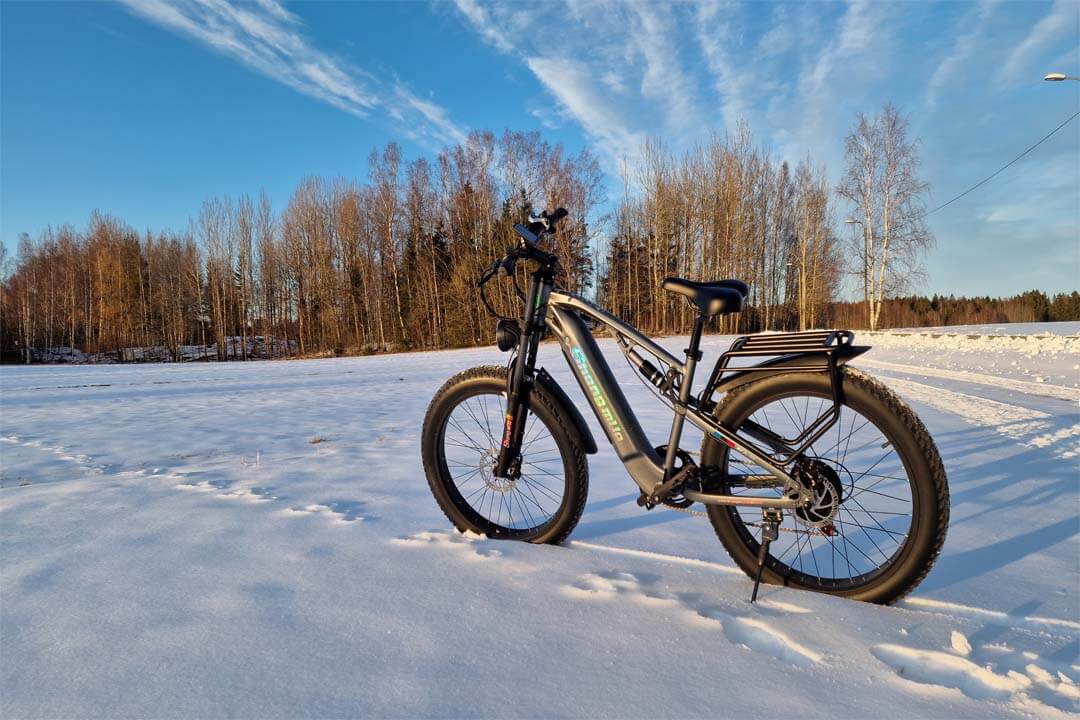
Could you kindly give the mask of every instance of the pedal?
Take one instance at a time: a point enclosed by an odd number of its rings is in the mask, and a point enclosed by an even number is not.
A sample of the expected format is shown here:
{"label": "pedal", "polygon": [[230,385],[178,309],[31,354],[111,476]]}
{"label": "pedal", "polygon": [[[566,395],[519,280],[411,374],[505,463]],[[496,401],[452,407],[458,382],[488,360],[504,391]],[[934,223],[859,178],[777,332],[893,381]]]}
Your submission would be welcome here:
{"label": "pedal", "polygon": [[779,527],[783,519],[782,511],[775,509],[763,509],[762,536],[759,549],[757,571],[750,601],[752,604],[756,601],[763,572],[764,563],[768,553],[768,549],[772,541],[777,540],[779,533]]}

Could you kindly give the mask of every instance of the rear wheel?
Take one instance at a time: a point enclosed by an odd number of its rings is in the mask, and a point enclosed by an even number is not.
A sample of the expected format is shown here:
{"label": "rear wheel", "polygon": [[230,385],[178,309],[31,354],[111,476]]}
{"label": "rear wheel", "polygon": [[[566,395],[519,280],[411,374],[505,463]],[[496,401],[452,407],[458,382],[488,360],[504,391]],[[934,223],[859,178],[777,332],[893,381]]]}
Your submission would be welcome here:
{"label": "rear wheel", "polygon": [[497,478],[492,471],[499,452],[508,384],[508,369],[497,366],[482,366],[459,373],[444,384],[430,404],[422,432],[422,455],[429,485],[441,509],[458,529],[495,537],[539,543],[563,542],[577,524],[586,503],[588,476],[584,443],[565,409],[538,384],[533,389],[522,442],[520,467],[507,478]]}
{"label": "rear wheel", "polygon": [[[926,576],[940,552],[946,534],[949,512],[949,495],[944,469],[937,450],[924,425],[904,402],[881,383],[847,366],[843,371],[843,401],[839,420],[796,461],[792,473],[814,491],[813,505],[785,512],[779,538],[770,545],[762,581],[880,603],[890,603],[912,590]],[[750,420],[786,438],[795,438],[832,404],[830,382],[826,374],[793,373],[765,378],[732,391],[716,410],[717,419],[728,428],[742,428]],[[756,573],[762,517],[760,508],[710,505],[707,512],[718,536],[733,559],[748,575]],[[738,487],[736,478],[762,472],[747,457],[719,442],[707,438],[702,449],[702,464],[720,470],[712,475],[732,495],[783,494],[780,489]]]}

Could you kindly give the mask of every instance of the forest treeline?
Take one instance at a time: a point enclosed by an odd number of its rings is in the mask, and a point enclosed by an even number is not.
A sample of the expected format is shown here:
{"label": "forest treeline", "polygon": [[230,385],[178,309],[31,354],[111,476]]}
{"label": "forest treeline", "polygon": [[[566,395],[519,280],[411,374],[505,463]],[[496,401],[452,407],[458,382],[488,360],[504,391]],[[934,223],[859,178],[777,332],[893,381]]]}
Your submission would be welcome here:
{"label": "forest treeline", "polygon": [[[692,320],[686,305],[659,289],[663,276],[678,275],[696,279],[741,278],[752,287],[744,312],[714,323],[712,330],[732,332],[829,326],[866,327],[865,303],[837,302],[845,274],[859,274],[849,260],[864,245],[861,237],[842,237],[836,202],[823,168],[808,157],[793,166],[757,146],[745,128],[733,136],[716,136],[688,153],[674,154],[657,143],[647,143],[633,172],[624,177],[624,193],[607,216],[596,217],[604,201],[601,167],[587,149],[573,155],[534,132],[473,132],[465,142],[445,149],[432,159],[404,160],[396,143],[370,154],[366,181],[311,177],[301,182],[283,209],[274,209],[265,195],[207,199],[186,228],[178,232],[139,232],[119,218],[95,211],[85,228],[49,228],[36,240],[23,236],[0,285],[0,342],[5,360],[27,358],[26,348],[77,348],[86,353],[116,353],[131,347],[161,347],[163,357],[182,358],[185,346],[211,346],[220,360],[231,346],[241,358],[256,344],[273,356],[362,353],[469,346],[491,342],[493,324],[480,302],[475,283],[482,270],[516,241],[511,227],[535,209],[565,207],[570,212],[552,241],[564,269],[562,286],[589,295],[649,333],[687,331]],[[1080,318],[1080,295],[1048,297],[1036,292],[1008,299],[885,298],[875,315],[878,327]],[[513,307],[510,285],[504,282],[495,299],[507,310]]]}
{"label": "forest treeline", "polygon": [[[1032,290],[1007,298],[939,296],[910,296],[885,300],[882,311],[883,323],[880,328],[904,328],[1005,323],[1072,321],[1080,320],[1080,291],[1049,295],[1039,290]],[[850,302],[833,302],[830,311],[833,326],[858,328],[865,319],[865,310],[862,303]]]}
{"label": "forest treeline", "polygon": [[570,212],[553,240],[566,272],[563,283],[574,291],[587,290],[594,274],[592,250],[597,232],[588,222],[602,198],[600,166],[586,149],[574,156],[530,133],[475,132],[462,144],[444,149],[431,163],[425,157],[406,162],[394,142],[370,155],[367,182],[305,178],[279,213],[266,197],[208,198],[184,232],[140,233],[118,218],[95,212],[83,232],[70,227],[46,230],[37,242],[22,237],[12,272],[4,280],[0,308],[4,348],[8,357],[24,347],[74,347],[88,353],[116,352],[125,347],[163,346],[173,358],[181,357],[183,345],[214,345],[219,359],[225,359],[228,338],[239,338],[238,347],[248,348],[250,336],[275,337],[280,347],[303,355],[467,346],[489,341],[492,327],[476,292],[476,281],[482,270],[514,243],[512,225],[535,208],[563,206]]}

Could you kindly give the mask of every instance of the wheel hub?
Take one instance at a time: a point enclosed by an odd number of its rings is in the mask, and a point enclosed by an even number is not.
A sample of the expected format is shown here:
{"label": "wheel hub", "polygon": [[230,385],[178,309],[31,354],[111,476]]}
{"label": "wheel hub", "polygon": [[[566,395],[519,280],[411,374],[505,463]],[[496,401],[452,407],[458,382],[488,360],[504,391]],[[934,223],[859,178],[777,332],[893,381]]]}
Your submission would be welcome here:
{"label": "wheel hub", "polygon": [[[833,524],[843,500],[843,486],[837,473],[830,465],[816,458],[799,461],[796,465],[794,476],[810,494],[811,500],[808,504],[797,507],[794,512],[797,520],[804,525],[821,529],[831,535]],[[798,499],[798,492],[792,491],[786,496],[792,499]]]}
{"label": "wheel hub", "polygon": [[502,478],[498,477],[494,474],[494,470],[498,457],[498,451],[487,448],[480,457],[479,468],[480,475],[482,480],[488,489],[501,494],[505,494],[512,490],[516,482],[516,477],[510,477]]}

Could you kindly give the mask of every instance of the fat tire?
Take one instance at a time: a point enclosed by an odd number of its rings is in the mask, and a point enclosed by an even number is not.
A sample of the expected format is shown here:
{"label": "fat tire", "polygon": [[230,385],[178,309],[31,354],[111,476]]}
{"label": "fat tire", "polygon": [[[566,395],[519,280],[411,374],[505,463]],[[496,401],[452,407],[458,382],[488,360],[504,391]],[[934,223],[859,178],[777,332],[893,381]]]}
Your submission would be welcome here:
{"label": "fat tire", "polygon": [[585,442],[573,420],[570,410],[539,384],[534,384],[530,396],[530,410],[548,429],[561,453],[566,476],[562,501],[553,517],[531,533],[519,532],[512,536],[499,532],[496,525],[479,523],[468,517],[458,505],[450,488],[454,486],[452,478],[445,472],[441,445],[446,420],[461,400],[477,389],[505,394],[508,385],[509,371],[506,367],[490,365],[471,368],[451,377],[436,393],[425,416],[421,440],[423,463],[429,486],[441,510],[460,532],[468,531],[497,538],[504,537],[535,543],[558,544],[563,542],[575,528],[584,510],[588,493],[588,469]]}
{"label": "fat tire", "polygon": [[[874,408],[878,417],[889,424],[887,428],[908,471],[913,497],[912,530],[900,556],[880,575],[861,587],[851,590],[835,590],[800,584],[766,566],[761,581],[882,604],[892,604],[918,586],[930,571],[940,554],[946,537],[950,511],[949,490],[945,471],[937,447],[923,423],[906,403],[880,381],[853,368],[844,366],[842,384],[845,400],[855,399],[863,408]],[[824,373],[786,373],[749,383],[730,392],[714,411],[716,418],[727,427],[738,427],[746,417],[748,409],[764,406],[770,399],[801,390],[828,391],[830,378]],[[741,523],[736,514],[724,506],[709,505],[708,514],[718,538],[737,565],[752,578],[757,572],[757,543],[748,547],[737,523]],[[726,466],[728,447],[707,437],[702,446],[702,465]]]}

